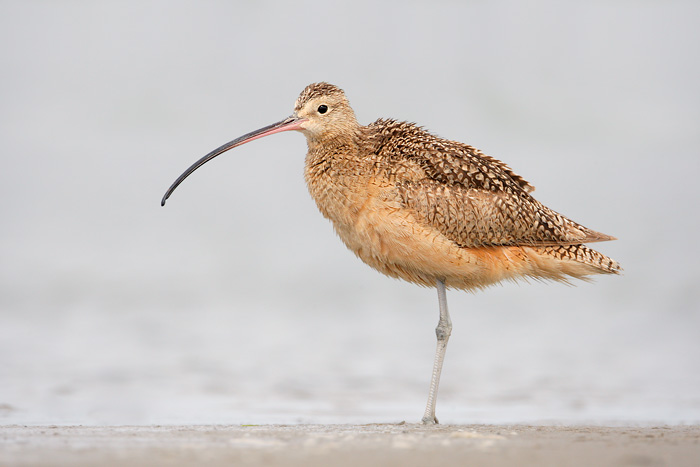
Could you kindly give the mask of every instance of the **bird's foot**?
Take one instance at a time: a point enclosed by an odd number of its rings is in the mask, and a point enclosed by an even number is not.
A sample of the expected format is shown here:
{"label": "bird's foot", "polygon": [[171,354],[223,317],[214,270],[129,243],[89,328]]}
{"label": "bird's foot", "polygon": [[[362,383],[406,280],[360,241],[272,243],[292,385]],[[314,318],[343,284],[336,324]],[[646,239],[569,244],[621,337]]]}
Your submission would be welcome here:
{"label": "bird's foot", "polygon": [[425,425],[435,425],[440,424],[435,416],[432,417],[423,417],[422,419],[422,423]]}

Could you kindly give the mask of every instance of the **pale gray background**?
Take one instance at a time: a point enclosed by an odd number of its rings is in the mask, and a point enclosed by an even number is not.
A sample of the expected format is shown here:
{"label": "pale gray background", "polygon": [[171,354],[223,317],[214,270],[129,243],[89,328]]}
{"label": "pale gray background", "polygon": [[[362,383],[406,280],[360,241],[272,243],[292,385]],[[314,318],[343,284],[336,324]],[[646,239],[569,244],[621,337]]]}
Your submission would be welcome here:
{"label": "pale gray background", "polygon": [[285,133],[246,145],[210,163],[185,182],[162,209],[158,202],[169,184],[196,159],[226,141],[289,115],[298,93],[310,82],[325,80],[344,87],[361,123],[385,116],[418,122],[441,136],[469,143],[506,162],[536,186],[538,199],[575,220],[621,239],[597,247],[622,263],[626,274],[569,287],[559,284],[506,284],[475,295],[452,290],[448,295],[454,323],[437,412],[442,422],[700,423],[700,299],[697,260],[700,93],[700,3],[692,1],[532,2],[317,2],[34,1],[0,1],[0,142],[2,146],[0,193],[0,424],[386,422],[421,419],[433,356],[437,306],[435,291],[384,278],[347,252],[307,195],[302,175],[306,145],[302,135]]}

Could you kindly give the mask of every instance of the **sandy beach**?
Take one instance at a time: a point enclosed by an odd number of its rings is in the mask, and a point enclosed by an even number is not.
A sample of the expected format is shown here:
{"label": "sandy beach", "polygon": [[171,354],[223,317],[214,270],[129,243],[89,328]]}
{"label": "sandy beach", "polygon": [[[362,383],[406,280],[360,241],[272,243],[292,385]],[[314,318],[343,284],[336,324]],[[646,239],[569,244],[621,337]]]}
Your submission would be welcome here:
{"label": "sandy beach", "polygon": [[49,465],[267,465],[299,466],[404,465],[538,465],[577,466],[604,465],[637,466],[696,466],[700,464],[700,426],[607,427],[597,426],[461,425],[428,427],[418,424],[372,424],[364,425],[172,426],[0,426],[0,464],[16,466]]}

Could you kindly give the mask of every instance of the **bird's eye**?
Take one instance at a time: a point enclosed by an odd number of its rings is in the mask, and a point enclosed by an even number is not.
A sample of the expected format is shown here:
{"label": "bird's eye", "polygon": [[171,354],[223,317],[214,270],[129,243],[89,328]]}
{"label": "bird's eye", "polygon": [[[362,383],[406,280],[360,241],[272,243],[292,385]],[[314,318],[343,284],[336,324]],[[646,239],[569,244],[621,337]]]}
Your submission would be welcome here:
{"label": "bird's eye", "polygon": [[319,106],[318,109],[317,109],[320,114],[322,114],[326,113],[328,109],[327,105],[323,104]]}

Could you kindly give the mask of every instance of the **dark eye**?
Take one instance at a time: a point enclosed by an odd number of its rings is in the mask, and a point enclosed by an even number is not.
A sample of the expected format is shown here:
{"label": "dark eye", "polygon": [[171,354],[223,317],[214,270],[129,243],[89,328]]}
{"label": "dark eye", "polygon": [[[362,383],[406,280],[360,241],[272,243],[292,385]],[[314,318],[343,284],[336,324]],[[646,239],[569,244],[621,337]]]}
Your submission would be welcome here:
{"label": "dark eye", "polygon": [[319,106],[318,109],[317,109],[320,114],[322,114],[326,113],[328,109],[327,105],[323,104]]}

